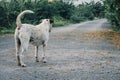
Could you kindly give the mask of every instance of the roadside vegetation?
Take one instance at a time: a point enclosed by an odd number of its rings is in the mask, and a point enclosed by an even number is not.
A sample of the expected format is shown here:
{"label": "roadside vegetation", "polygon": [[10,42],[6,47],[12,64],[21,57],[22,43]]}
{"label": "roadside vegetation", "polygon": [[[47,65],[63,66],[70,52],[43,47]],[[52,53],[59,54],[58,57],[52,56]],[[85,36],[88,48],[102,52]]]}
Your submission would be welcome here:
{"label": "roadside vegetation", "polygon": [[120,0],[103,0],[103,1],[105,8],[105,15],[108,20],[112,25],[113,26],[113,30],[118,31],[120,31]]}
{"label": "roadside vegetation", "polygon": [[112,30],[106,30],[102,31],[104,30],[91,32],[90,33],[86,33],[85,36],[89,41],[90,38],[94,39],[93,38],[97,39],[101,39],[109,41],[110,43],[120,49],[120,0],[102,0],[104,5],[105,11],[104,10],[105,14],[105,18],[107,18],[107,19],[112,26]]}
{"label": "roadside vegetation", "polygon": [[64,2],[61,0],[55,0],[52,2],[48,2],[48,0],[9,0],[9,2],[5,0],[1,0],[0,3],[0,34],[11,33],[13,33],[16,26],[15,22],[16,20],[17,15],[22,11],[28,9],[32,10],[36,13],[34,14],[29,14],[25,15],[23,19],[22,18],[22,23],[26,23],[37,24],[39,23],[41,19],[45,18],[49,18],[54,19],[54,23],[53,25],[54,27],[59,26],[61,26],[73,23],[77,23],[88,20],[92,20],[98,18],[103,18],[104,16],[104,7],[100,2],[96,2],[92,1],[93,2],[87,3],[87,2],[76,6],[71,2]]}

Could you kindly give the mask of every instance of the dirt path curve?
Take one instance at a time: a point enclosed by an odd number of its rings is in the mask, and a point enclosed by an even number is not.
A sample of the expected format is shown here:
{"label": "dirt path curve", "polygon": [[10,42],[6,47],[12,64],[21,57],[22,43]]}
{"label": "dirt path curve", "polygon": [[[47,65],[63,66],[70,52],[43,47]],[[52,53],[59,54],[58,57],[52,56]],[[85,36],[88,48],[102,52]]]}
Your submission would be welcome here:
{"label": "dirt path curve", "polygon": [[[24,60],[27,65],[27,67],[23,68],[17,66],[14,44],[14,40],[13,36],[4,37],[0,37],[0,80],[120,80],[120,50],[113,46],[108,42],[105,40],[98,40],[92,39],[86,40],[84,37],[84,32],[91,32],[97,30],[105,30],[110,29],[110,25],[108,24],[106,19],[101,19],[99,20],[89,21],[78,24],[75,24],[63,27],[55,28],[52,31],[48,45],[47,52],[47,58],[48,62],[47,63],[35,62],[34,54],[34,50],[33,46],[30,45],[29,50],[25,53],[24,54]],[[42,50],[40,47],[39,52],[39,56],[41,59]]]}

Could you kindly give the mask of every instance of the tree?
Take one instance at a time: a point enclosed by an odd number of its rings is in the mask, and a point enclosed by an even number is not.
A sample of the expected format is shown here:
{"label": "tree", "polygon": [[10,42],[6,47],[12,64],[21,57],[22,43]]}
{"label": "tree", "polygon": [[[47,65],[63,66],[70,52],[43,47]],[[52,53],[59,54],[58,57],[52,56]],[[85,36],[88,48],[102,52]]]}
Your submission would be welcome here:
{"label": "tree", "polygon": [[118,31],[119,29],[120,31],[120,0],[103,0],[104,6],[105,4],[105,9],[106,17],[113,26],[113,29]]}
{"label": "tree", "polygon": [[74,13],[71,17],[71,20],[74,22],[80,22],[86,20],[93,20],[95,17],[100,18],[104,17],[104,6],[101,4],[103,3],[91,1],[90,3],[86,2],[79,5],[75,8]]}

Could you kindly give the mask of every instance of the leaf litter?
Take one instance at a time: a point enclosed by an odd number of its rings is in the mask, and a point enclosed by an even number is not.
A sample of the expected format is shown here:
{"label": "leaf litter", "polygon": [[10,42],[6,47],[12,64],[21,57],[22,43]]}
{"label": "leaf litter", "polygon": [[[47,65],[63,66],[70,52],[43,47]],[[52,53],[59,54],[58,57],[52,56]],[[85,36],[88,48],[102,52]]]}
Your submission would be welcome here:
{"label": "leaf litter", "polygon": [[118,32],[111,30],[98,30],[100,31],[96,31],[85,33],[84,34],[85,38],[88,38],[85,40],[93,38],[96,39],[101,39],[106,40],[110,42],[115,46],[118,48],[120,48],[120,32]]}

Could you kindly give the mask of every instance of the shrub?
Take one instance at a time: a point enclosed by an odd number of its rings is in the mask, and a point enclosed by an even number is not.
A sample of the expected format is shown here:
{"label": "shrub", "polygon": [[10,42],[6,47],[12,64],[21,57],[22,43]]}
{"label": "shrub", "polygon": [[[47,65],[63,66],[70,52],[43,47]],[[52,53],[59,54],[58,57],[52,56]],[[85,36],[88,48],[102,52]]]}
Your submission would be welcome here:
{"label": "shrub", "polygon": [[63,18],[59,16],[55,16],[53,17],[54,21],[53,27],[54,25],[54,27],[59,26],[63,26],[69,24],[69,21],[68,21]]}
{"label": "shrub", "polygon": [[[15,25],[17,15],[22,11],[28,9],[32,10],[36,13],[32,14],[28,14],[23,17],[25,18],[22,18],[22,22],[24,23],[28,23],[37,24],[39,23],[41,19],[46,18],[50,18],[54,19],[55,23],[54,22],[54,26],[60,26],[65,25],[71,22],[78,23],[82,21],[89,20],[93,20],[95,16],[96,17],[99,17],[101,13],[102,16],[102,13],[100,12],[103,12],[103,7],[99,6],[102,4],[98,3],[97,4],[93,1],[89,3],[87,3],[81,4],[77,6],[73,5],[73,3],[68,0],[69,1],[64,2],[64,0],[55,0],[52,2],[48,2],[48,0],[11,0],[8,2],[5,0],[0,0],[0,29],[6,29],[15,28],[16,24]],[[113,24],[115,24],[114,22]]]}
{"label": "shrub", "polygon": [[103,0],[105,7],[106,18],[107,18],[109,22],[113,25],[113,29],[118,31],[119,29],[120,31],[120,0]]}

